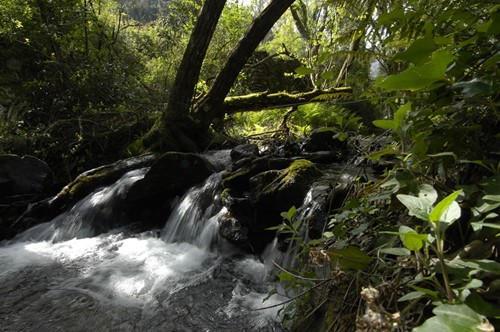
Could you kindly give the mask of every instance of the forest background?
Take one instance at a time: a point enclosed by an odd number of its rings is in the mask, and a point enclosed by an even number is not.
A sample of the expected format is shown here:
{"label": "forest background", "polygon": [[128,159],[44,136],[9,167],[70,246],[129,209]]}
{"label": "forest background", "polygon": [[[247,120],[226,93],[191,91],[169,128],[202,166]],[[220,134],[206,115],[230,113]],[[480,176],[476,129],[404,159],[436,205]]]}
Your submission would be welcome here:
{"label": "forest background", "polygon": [[[358,330],[366,324],[380,324],[388,329],[420,326],[421,331],[444,325],[455,331],[492,330],[499,316],[500,275],[498,244],[500,189],[498,84],[500,53],[500,7],[495,1],[359,0],[296,0],[268,33],[231,87],[229,97],[282,93],[290,95],[316,91],[312,98],[283,107],[261,104],[221,114],[209,126],[210,139],[189,149],[220,148],[227,140],[263,137],[278,132],[282,139],[295,139],[319,128],[333,128],[359,158],[382,169],[379,181],[354,183],[341,208],[330,212],[330,222],[321,239],[313,243],[300,243],[305,265],[297,272],[284,271],[278,278],[290,289],[307,289],[289,307],[291,325],[298,327],[319,311],[325,312],[331,330],[338,330],[339,301],[327,305],[314,293],[345,278],[377,286],[378,292],[397,296],[374,298],[347,287],[341,298],[353,293],[349,313],[356,313],[361,298],[367,303],[366,316],[358,315]],[[166,150],[165,146],[152,144],[148,135],[166,109],[182,59],[203,2],[182,0],[157,1],[69,0],[5,0],[0,3],[0,154],[34,155],[49,164],[60,187],[87,169],[152,150]],[[258,0],[250,2],[227,1],[204,59],[192,100],[193,106],[207,96],[235,46],[268,2]],[[337,263],[328,282],[314,280],[314,270],[324,260]],[[368,249],[358,243],[360,234],[380,239]],[[284,214],[287,231],[294,233],[293,210]],[[369,309],[380,319],[370,321]],[[416,308],[422,309],[422,316],[412,315]],[[287,131],[280,133],[285,118]],[[182,144],[167,149],[186,149]]]}

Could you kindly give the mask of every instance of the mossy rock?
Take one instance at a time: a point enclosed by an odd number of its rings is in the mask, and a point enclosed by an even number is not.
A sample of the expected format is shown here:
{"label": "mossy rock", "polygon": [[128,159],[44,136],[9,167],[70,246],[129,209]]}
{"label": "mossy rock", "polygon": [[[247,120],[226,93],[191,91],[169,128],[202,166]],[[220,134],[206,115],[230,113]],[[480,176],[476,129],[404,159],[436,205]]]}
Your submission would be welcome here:
{"label": "mossy rock", "polygon": [[257,219],[264,224],[263,227],[273,226],[281,222],[280,212],[287,211],[292,206],[300,206],[302,203],[312,183],[322,175],[321,171],[317,169],[313,163],[307,160],[302,159],[294,161],[288,168],[278,173],[274,172],[265,172],[256,176],[251,179],[251,195],[254,199],[257,212],[259,216]]}
{"label": "mossy rock", "polygon": [[240,192],[249,190],[250,186],[250,179],[257,174],[270,170],[282,170],[289,166],[291,162],[290,159],[282,158],[275,158],[261,157],[254,159],[245,159],[247,163],[237,163],[238,168],[233,171],[228,171],[223,174],[223,186]]}

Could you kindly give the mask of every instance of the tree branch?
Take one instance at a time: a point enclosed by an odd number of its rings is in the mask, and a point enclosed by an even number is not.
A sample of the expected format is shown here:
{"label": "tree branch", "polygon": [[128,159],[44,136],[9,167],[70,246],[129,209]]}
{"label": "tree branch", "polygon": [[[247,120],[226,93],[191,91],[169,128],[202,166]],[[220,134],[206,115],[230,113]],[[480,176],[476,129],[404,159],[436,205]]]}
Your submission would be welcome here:
{"label": "tree branch", "polygon": [[317,102],[322,102],[343,97],[352,93],[352,88],[348,87],[341,87],[324,91],[317,89],[308,92],[292,94],[286,92],[270,93],[266,92],[256,93],[241,96],[227,97],[224,102],[222,108],[224,114],[232,114],[240,112],[255,111],[259,111],[269,109],[287,107]]}

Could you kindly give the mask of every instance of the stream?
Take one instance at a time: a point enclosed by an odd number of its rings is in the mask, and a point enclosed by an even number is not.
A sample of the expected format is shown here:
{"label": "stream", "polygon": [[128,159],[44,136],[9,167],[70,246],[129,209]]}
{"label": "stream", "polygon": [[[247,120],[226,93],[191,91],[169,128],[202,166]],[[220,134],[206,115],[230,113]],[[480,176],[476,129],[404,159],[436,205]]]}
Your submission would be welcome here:
{"label": "stream", "polygon": [[146,169],[129,172],[114,184],[97,190],[80,201],[69,211],[46,223],[38,225],[20,234],[15,239],[0,243],[0,331],[253,331],[286,331],[280,326],[279,306],[263,309],[280,303],[287,299],[274,296],[262,302],[276,285],[272,281],[271,258],[261,258],[243,253],[218,236],[218,216],[224,212],[218,193],[220,174],[213,174],[203,185],[190,189],[177,203],[164,228],[145,232],[135,231],[133,226],[117,228],[105,233],[99,231],[99,221],[120,218],[119,199],[135,181],[143,177]]}

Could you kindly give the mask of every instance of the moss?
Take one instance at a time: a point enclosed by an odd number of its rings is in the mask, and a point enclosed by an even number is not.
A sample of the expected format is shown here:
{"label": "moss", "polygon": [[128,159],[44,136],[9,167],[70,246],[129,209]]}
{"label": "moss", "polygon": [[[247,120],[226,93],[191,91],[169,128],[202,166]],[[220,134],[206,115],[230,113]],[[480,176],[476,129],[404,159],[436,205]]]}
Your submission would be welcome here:
{"label": "moss", "polygon": [[79,176],[62,191],[59,195],[67,195],[71,198],[75,198],[79,199],[86,195],[90,191],[91,191],[100,186],[107,180],[112,173],[112,169],[105,168],[101,169],[94,173],[84,173]]}
{"label": "moss", "polygon": [[277,189],[286,187],[293,183],[299,181],[306,184],[320,176],[321,176],[322,172],[316,168],[316,166],[311,161],[303,159],[294,161],[288,168],[281,172],[283,173],[264,188],[260,193],[264,194],[276,191]]}

